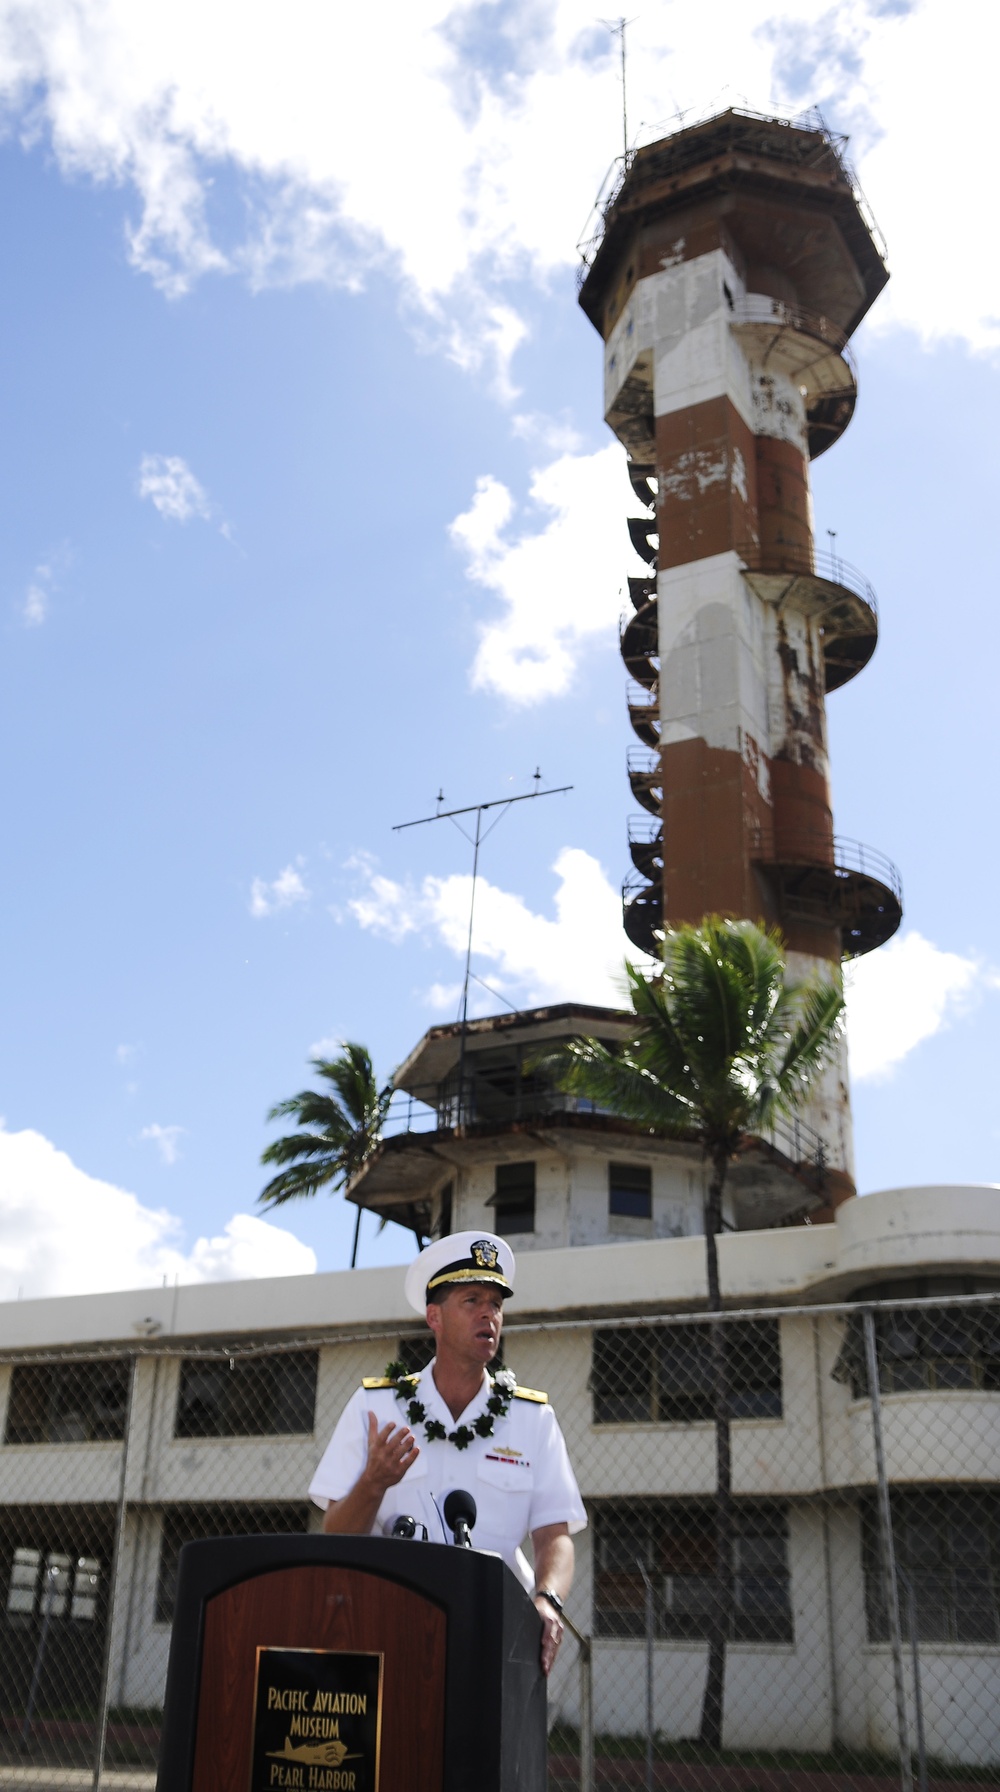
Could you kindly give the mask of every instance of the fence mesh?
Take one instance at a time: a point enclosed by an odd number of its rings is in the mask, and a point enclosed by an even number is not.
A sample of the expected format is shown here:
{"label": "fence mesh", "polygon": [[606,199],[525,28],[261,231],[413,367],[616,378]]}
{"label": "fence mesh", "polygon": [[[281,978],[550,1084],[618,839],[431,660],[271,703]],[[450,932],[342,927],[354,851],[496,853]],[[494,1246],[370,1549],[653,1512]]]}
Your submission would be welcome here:
{"label": "fence mesh", "polygon": [[[504,1357],[523,1383],[550,1391],[589,1510],[567,1612],[573,1625],[550,1683],[550,1784],[555,1788],[668,1787],[690,1792],[868,1792],[1000,1785],[1000,1295],[901,1298],[842,1307],[507,1328]],[[153,1787],[179,1548],[196,1536],[320,1529],[322,1518],[303,1493],[338,1415],[362,1375],[380,1372],[388,1355],[418,1367],[428,1353],[420,1338],[163,1347],[152,1340],[128,1351],[8,1358],[0,1366],[0,1785]]]}

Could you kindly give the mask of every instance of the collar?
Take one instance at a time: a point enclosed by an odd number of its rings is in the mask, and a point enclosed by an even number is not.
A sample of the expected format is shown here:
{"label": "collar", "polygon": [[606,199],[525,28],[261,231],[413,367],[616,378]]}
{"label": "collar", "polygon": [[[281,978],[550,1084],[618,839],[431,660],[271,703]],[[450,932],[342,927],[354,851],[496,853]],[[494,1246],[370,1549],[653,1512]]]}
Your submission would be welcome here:
{"label": "collar", "polygon": [[461,1424],[471,1424],[485,1410],[486,1404],[493,1390],[493,1383],[488,1373],[484,1368],[482,1386],[458,1418],[454,1418],[439,1391],[433,1375],[436,1357],[420,1373],[418,1378],[419,1396],[425,1407],[428,1417],[435,1417],[445,1424],[449,1433]]}

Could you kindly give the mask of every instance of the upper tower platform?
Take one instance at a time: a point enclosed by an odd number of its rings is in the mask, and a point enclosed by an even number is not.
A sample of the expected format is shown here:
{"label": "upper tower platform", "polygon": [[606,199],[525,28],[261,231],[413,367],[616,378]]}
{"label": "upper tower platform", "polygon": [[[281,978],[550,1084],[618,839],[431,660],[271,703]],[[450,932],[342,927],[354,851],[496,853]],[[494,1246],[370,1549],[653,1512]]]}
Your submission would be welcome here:
{"label": "upper tower platform", "polygon": [[825,318],[846,337],[853,332],[889,279],[880,235],[842,153],[842,143],[828,131],[734,109],[635,151],[618,164],[617,183],[604,203],[601,228],[583,249],[585,267],[580,302],[592,323],[606,338],[621,312],[634,282],[663,268],[665,258],[692,260],[717,247],[725,248],[746,278],[747,289],[792,303]]}

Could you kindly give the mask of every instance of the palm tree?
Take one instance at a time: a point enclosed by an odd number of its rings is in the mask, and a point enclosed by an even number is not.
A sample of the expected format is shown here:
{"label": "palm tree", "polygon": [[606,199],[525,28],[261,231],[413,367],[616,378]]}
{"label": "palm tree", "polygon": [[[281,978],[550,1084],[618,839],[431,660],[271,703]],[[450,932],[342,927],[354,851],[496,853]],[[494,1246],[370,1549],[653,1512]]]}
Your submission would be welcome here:
{"label": "palm tree", "polygon": [[[722,1314],[717,1250],[727,1172],[744,1135],[764,1132],[779,1113],[792,1113],[805,1099],[815,1075],[836,1048],[844,1006],[839,979],[786,983],[781,935],[748,921],[712,917],[667,931],[662,945],[663,969],[651,977],[627,962],[628,991],[637,1025],[625,1045],[613,1050],[592,1039],[575,1040],[550,1060],[562,1088],[660,1132],[698,1138],[710,1166],[704,1213],[709,1312]],[[726,1650],[732,1607],[732,1532],[730,1407],[723,1323],[710,1324],[717,1468],[715,1514],[716,1580],[700,1738],[705,1745],[721,1749]]]}
{"label": "palm tree", "polygon": [[[290,1200],[314,1195],[327,1184],[332,1188],[346,1185],[367,1159],[379,1141],[393,1091],[392,1082],[379,1089],[368,1050],[360,1044],[346,1041],[340,1054],[332,1059],[314,1058],[309,1062],[329,1087],[329,1091],[307,1089],[270,1107],[266,1118],[270,1121],[291,1117],[304,1129],[273,1141],[262,1153],[261,1163],[284,1166],[258,1196],[258,1204],[272,1209]],[[356,1265],[362,1209],[358,1207],[350,1267]]]}

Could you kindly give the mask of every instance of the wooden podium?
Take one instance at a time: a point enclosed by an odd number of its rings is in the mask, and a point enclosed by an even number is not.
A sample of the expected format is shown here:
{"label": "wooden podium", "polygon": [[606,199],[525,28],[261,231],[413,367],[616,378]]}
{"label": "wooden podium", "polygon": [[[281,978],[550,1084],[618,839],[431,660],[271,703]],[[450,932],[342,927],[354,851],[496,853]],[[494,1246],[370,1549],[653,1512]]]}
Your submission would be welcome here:
{"label": "wooden podium", "polygon": [[180,1556],[157,1792],[543,1792],[546,1784],[546,1692],[539,1664],[541,1624],[532,1601],[500,1558],[471,1550],[413,1541],[318,1534],[209,1539],[185,1545]]}

